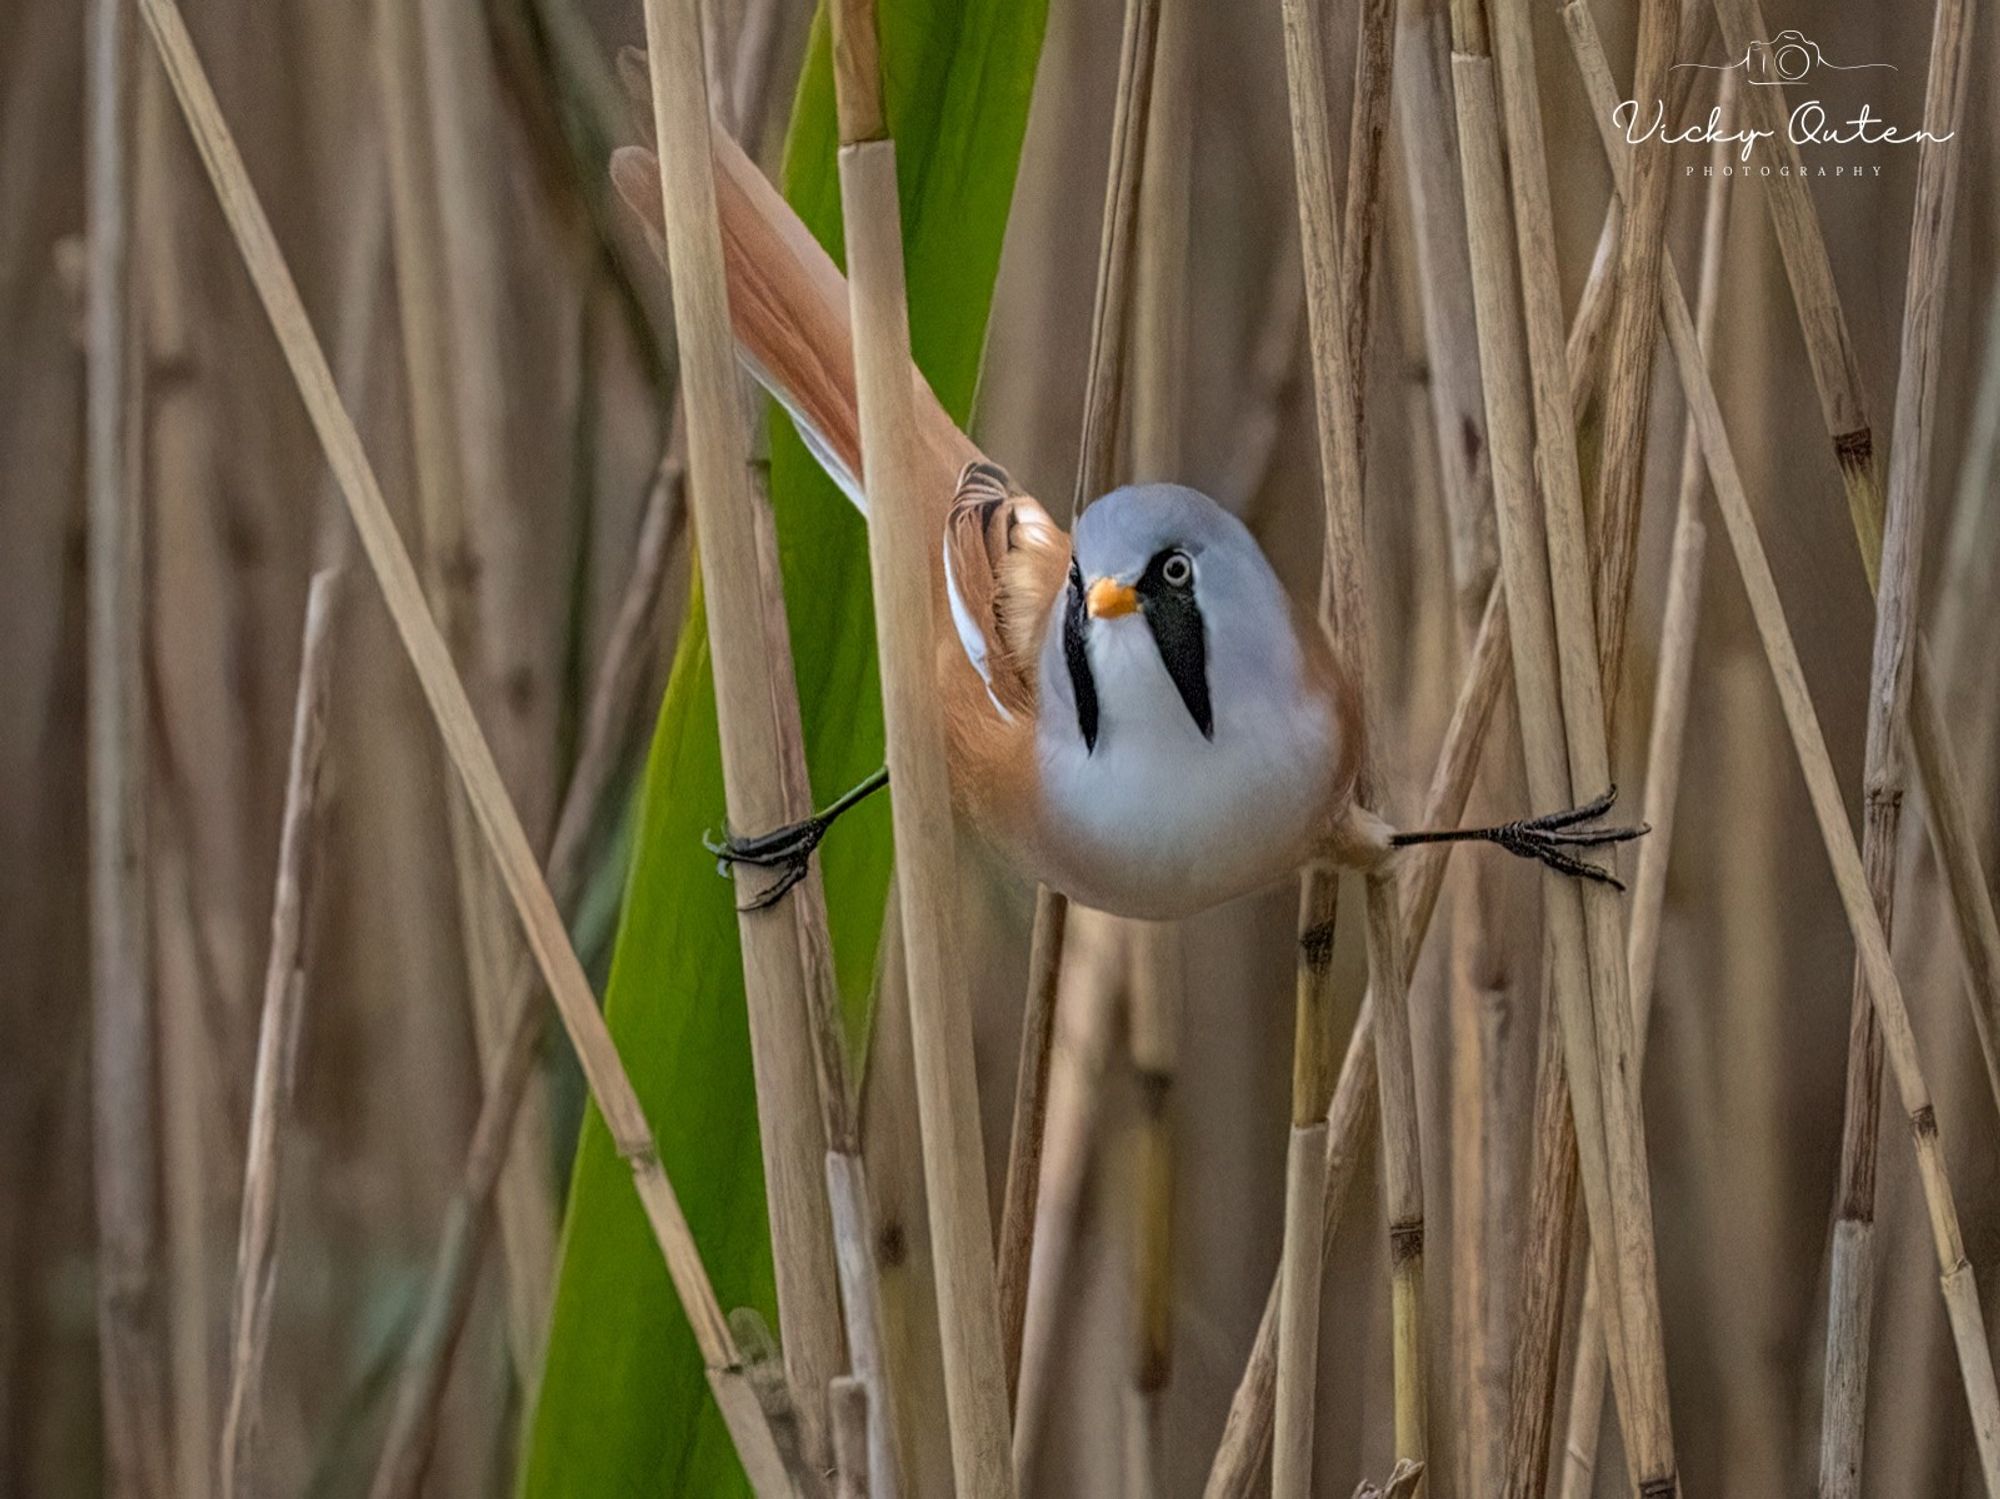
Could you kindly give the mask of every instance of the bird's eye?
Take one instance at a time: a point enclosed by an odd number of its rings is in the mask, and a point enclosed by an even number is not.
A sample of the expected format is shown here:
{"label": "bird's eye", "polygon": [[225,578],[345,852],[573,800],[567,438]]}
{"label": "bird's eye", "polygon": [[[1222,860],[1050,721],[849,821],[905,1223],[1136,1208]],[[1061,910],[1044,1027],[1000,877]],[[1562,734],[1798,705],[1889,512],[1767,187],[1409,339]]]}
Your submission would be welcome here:
{"label": "bird's eye", "polygon": [[1193,567],[1191,558],[1183,551],[1175,550],[1168,553],[1162,564],[1161,571],[1162,580],[1170,587],[1184,588],[1192,581]]}

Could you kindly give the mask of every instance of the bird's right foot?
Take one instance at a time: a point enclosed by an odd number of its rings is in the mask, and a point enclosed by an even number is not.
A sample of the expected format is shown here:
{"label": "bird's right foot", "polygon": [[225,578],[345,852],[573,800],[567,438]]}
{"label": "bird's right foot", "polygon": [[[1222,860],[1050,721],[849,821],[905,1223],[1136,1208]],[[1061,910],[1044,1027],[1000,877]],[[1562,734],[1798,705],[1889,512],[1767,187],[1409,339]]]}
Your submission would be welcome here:
{"label": "bird's right foot", "polygon": [[704,835],[703,846],[717,859],[717,874],[728,877],[737,863],[779,872],[779,877],[738,909],[746,911],[761,910],[774,905],[806,877],[812,855],[838,817],[887,784],[887,768],[877,772],[820,811],[804,819],[754,836],[736,836],[725,826],[721,835]]}

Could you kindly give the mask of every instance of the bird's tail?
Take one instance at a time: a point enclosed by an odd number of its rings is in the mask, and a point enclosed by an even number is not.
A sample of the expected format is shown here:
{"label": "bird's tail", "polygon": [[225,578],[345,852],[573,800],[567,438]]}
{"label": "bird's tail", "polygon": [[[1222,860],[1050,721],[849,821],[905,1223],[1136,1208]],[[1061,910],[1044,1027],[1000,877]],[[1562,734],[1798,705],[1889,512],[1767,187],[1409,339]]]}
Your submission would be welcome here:
{"label": "bird's tail", "polygon": [[[847,285],[843,276],[794,211],[719,123],[710,130],[733,332],[745,366],[780,401],[821,464],[863,510],[858,405]],[[915,366],[917,467],[939,536],[960,472],[984,456],[944,410]],[[647,227],[655,252],[664,258],[662,197],[656,159],[650,149],[634,146],[614,152],[610,172],[621,197]]]}

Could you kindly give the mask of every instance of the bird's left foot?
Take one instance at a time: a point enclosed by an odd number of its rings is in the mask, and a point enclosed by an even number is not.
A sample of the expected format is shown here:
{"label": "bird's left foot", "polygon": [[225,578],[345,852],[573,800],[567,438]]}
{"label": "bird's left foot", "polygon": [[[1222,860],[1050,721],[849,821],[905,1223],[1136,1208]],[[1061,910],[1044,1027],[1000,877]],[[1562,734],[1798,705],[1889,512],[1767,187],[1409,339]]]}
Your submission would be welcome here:
{"label": "bird's left foot", "polygon": [[1475,840],[1492,842],[1518,857],[1534,860],[1557,872],[1574,878],[1587,879],[1622,891],[1627,887],[1610,871],[1579,856],[1574,850],[1612,845],[1637,839],[1651,831],[1646,824],[1603,827],[1586,826],[1610,811],[1618,796],[1615,785],[1588,803],[1487,828],[1439,830],[1397,834],[1390,840],[1396,847],[1435,842]]}
{"label": "bird's left foot", "polygon": [[717,859],[717,874],[727,877],[736,863],[780,872],[778,879],[738,909],[746,911],[763,910],[777,903],[806,877],[811,857],[836,819],[888,783],[886,769],[879,771],[822,810],[802,820],[755,836],[740,837],[730,833],[726,825],[721,836],[705,835],[702,844]]}
{"label": "bird's left foot", "polygon": [[1598,827],[1584,826],[1607,814],[1616,802],[1617,792],[1615,785],[1590,802],[1501,826],[1493,840],[1515,856],[1532,859],[1562,874],[1601,883],[1623,892],[1626,886],[1613,872],[1577,856],[1571,850],[1606,846],[1631,841],[1647,834],[1651,829],[1645,824]]}

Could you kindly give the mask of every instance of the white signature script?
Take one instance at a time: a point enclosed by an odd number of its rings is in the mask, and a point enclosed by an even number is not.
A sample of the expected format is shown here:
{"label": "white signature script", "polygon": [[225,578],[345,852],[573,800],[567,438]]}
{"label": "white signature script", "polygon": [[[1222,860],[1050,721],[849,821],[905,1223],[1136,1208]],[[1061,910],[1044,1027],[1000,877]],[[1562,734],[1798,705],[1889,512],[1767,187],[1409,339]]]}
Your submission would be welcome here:
{"label": "white signature script", "polygon": [[[1905,130],[1875,115],[1867,103],[1850,120],[1834,121],[1819,100],[1805,100],[1791,110],[1786,126],[1787,139],[1794,145],[1866,146],[1941,143],[1951,140],[1956,132],[1937,134],[1923,128]],[[1628,145],[1636,146],[1654,138],[1664,144],[1741,144],[1739,160],[1748,162],[1758,141],[1775,137],[1775,131],[1754,126],[1725,130],[1719,107],[1711,108],[1706,119],[1697,124],[1668,127],[1663,103],[1656,100],[1650,121],[1641,124],[1640,107],[1635,100],[1625,100],[1613,110],[1612,121],[1623,133]]]}

